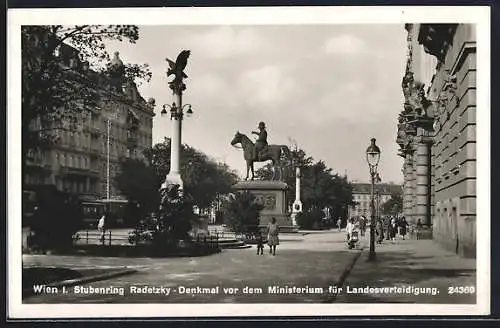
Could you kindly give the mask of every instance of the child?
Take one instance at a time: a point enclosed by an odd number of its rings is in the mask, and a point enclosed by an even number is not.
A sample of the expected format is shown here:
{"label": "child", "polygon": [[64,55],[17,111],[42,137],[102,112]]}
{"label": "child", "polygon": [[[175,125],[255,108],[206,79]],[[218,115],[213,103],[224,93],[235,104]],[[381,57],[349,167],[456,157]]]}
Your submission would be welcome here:
{"label": "child", "polygon": [[264,246],[264,242],[263,238],[262,233],[258,233],[257,238],[257,255],[263,255]]}

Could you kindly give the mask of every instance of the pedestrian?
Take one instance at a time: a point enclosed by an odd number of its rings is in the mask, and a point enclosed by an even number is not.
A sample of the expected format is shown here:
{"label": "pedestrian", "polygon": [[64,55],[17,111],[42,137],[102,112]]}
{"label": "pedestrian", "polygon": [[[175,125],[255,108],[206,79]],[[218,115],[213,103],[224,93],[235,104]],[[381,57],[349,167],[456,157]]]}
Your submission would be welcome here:
{"label": "pedestrian", "polygon": [[360,221],[360,228],[361,236],[364,236],[365,234],[367,222],[367,220],[365,216],[361,216]]}
{"label": "pedestrian", "polygon": [[264,241],[263,237],[262,232],[259,232],[257,238],[257,255],[263,255],[264,247]]}
{"label": "pedestrian", "polygon": [[420,239],[420,233],[423,225],[422,224],[421,219],[418,219],[416,224],[417,228],[416,234],[417,234],[416,238],[417,240]]}
{"label": "pedestrian", "polygon": [[105,223],[106,217],[104,213],[98,221],[98,225],[97,226],[98,230],[100,233],[100,240],[104,245],[105,235]]}
{"label": "pedestrian", "polygon": [[408,223],[405,218],[404,215],[400,220],[400,235],[401,235],[403,240],[405,240],[405,238],[407,231]]}
{"label": "pedestrian", "polygon": [[351,234],[355,227],[355,219],[352,217],[351,217],[346,226],[347,241],[351,240],[350,239]]}
{"label": "pedestrian", "polygon": [[268,237],[268,243],[270,250],[270,254],[275,255],[276,250],[276,246],[279,245],[279,235],[278,237],[279,231],[279,227],[276,222],[276,218],[272,217],[271,221],[268,225],[267,229]]}
{"label": "pedestrian", "polygon": [[377,242],[378,244],[382,244],[384,237],[384,228],[383,221],[379,218],[376,223],[376,232],[378,239],[377,237]]}
{"label": "pedestrian", "polygon": [[337,219],[337,224],[338,232],[341,232],[341,223],[342,221],[340,217]]}
{"label": "pedestrian", "polygon": [[396,219],[393,217],[390,222],[390,238],[393,244],[396,238],[397,228],[398,228],[396,224]]}
{"label": "pedestrian", "polygon": [[391,227],[390,221],[390,217],[385,217],[384,220],[385,240],[390,240],[390,225]]}

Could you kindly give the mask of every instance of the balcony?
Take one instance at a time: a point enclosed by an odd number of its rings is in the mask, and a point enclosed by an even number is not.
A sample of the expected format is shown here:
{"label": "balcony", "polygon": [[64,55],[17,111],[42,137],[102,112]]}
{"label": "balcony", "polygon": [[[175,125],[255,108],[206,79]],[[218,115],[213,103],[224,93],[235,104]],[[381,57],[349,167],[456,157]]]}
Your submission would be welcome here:
{"label": "balcony", "polygon": [[96,168],[90,168],[88,171],[91,176],[94,176],[99,177],[101,173],[100,169]]}
{"label": "balcony", "polygon": [[71,176],[88,176],[90,175],[90,171],[87,169],[78,168],[70,167],[64,166],[66,167],[61,167],[60,172],[62,175]]}
{"label": "balcony", "polygon": [[89,153],[90,153],[92,157],[100,157],[102,155],[102,151],[100,149],[93,147],[91,147],[89,151]]}

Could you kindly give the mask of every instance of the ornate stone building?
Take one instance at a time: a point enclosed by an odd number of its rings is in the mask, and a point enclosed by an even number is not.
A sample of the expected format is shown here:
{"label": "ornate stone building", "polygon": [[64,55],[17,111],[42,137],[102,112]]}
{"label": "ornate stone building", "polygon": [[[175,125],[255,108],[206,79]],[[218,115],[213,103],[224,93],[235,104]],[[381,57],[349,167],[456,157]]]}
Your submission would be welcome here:
{"label": "ornate stone building", "polygon": [[406,24],[408,51],[408,59],[402,85],[405,100],[403,110],[399,115],[397,142],[400,146],[399,154],[404,160],[403,170],[404,178],[404,214],[409,222],[414,224],[419,221],[432,228],[434,239],[444,247],[464,256],[474,257],[476,248],[476,149],[475,145],[476,89],[476,37],[474,25],[462,24]]}
{"label": "ornate stone building", "polygon": [[146,102],[140,95],[135,84],[124,77],[124,65],[116,52],[111,65],[106,74],[99,74],[88,69],[88,64],[80,62],[77,50],[64,44],[57,52],[62,64],[76,73],[85,75],[90,83],[95,83],[95,88],[99,96],[99,106],[94,108],[86,108],[77,115],[76,129],[68,128],[57,132],[58,141],[47,149],[31,153],[28,157],[26,171],[24,176],[27,187],[35,185],[55,185],[59,190],[78,195],[83,200],[94,200],[108,198],[108,159],[109,157],[109,198],[121,198],[114,184],[114,178],[118,172],[120,159],[127,157],[143,159],[143,150],[152,146],[152,121],[154,114],[154,98]]}
{"label": "ornate stone building", "polygon": [[[353,199],[357,204],[354,206],[350,206],[348,210],[348,218],[355,217],[364,215],[369,218],[371,214],[371,183],[365,183],[351,182]],[[391,198],[391,194],[402,194],[402,186],[397,184],[385,183],[375,184],[375,206],[376,210]],[[376,213],[377,216],[380,213]]]}

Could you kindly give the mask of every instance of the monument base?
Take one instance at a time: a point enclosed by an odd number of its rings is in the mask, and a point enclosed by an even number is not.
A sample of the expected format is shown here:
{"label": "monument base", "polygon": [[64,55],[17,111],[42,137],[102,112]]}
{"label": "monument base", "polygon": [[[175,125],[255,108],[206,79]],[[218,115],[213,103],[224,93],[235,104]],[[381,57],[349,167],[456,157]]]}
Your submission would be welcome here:
{"label": "monument base", "polygon": [[262,210],[259,217],[259,226],[263,228],[267,227],[273,217],[275,218],[280,228],[280,232],[298,232],[298,227],[293,224],[292,219],[287,210],[286,191],[288,187],[286,183],[279,181],[267,181],[242,181],[234,185],[233,189],[240,192],[247,191],[251,193],[256,197],[256,201],[263,205],[264,208]]}

